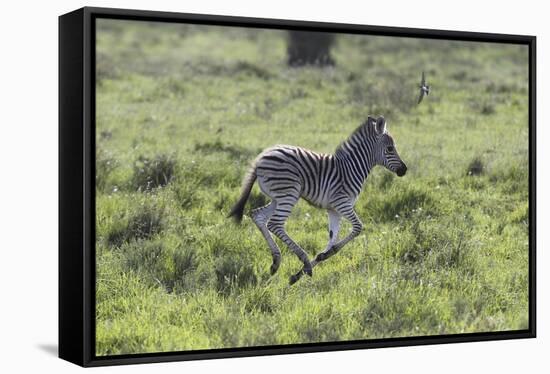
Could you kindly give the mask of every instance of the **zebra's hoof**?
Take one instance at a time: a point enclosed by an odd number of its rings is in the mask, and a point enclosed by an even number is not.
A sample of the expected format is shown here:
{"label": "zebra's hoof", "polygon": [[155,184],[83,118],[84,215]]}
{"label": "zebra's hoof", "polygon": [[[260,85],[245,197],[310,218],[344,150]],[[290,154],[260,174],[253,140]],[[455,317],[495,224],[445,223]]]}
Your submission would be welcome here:
{"label": "zebra's hoof", "polygon": [[309,267],[304,267],[303,272],[309,276],[312,277],[312,268],[311,266]]}
{"label": "zebra's hoof", "polygon": [[275,264],[272,264],[270,268],[270,275],[274,275],[278,270],[279,266]]}
{"label": "zebra's hoof", "polygon": [[289,285],[292,285],[297,282],[300,278],[301,277],[297,274],[290,276],[289,281]]}
{"label": "zebra's hoof", "polygon": [[314,261],[318,263],[324,261],[326,258],[326,253],[322,252],[320,253],[315,257]]}

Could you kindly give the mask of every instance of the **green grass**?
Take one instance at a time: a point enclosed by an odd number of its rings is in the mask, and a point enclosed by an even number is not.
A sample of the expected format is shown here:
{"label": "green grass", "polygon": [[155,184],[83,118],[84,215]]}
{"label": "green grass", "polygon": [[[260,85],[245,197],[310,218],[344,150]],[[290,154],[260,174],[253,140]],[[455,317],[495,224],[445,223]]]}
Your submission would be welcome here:
{"label": "green grass", "polygon": [[[528,48],[508,45],[359,36],[338,36],[332,51],[335,68],[287,68],[285,32],[98,20],[97,51],[97,341],[97,355],[170,351],[524,329],[528,327]],[[355,208],[365,224],[365,231],[337,255],[314,269],[314,274],[289,287],[288,277],[302,267],[298,259],[280,242],[284,260],[277,275],[269,277],[271,255],[260,233],[247,216],[239,227],[225,217],[239,195],[241,181],[250,162],[262,149],[278,143],[298,145],[330,153],[369,115],[384,115],[399,151],[410,170],[403,179],[377,167],[369,177]],[[328,239],[326,213],[300,201],[287,224],[288,232],[312,256],[324,248]],[[417,107],[417,83],[424,69],[433,92]],[[267,202],[255,185],[247,210]]]}

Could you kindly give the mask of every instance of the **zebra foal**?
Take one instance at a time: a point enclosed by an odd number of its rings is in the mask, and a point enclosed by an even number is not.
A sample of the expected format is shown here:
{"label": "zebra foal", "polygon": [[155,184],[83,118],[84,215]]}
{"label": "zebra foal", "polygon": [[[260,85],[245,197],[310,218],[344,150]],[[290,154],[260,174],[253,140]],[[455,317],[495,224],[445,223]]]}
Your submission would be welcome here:
{"label": "zebra foal", "polygon": [[[400,176],[405,175],[407,168],[397,152],[393,139],[387,131],[384,117],[370,117],[352,133],[349,138],[339,145],[334,154],[323,154],[299,147],[286,145],[278,145],[264,150],[254,161],[243,182],[242,193],[230,213],[239,223],[242,219],[244,208],[254,183],[257,179],[261,191],[272,199],[270,203],[251,212],[251,217],[267,242],[272,254],[271,275],[278,270],[281,260],[281,253],[271,234],[282,240],[303,263],[303,268],[289,279],[292,285],[305,273],[311,276],[313,267],[335,254],[362,231],[363,225],[354,210],[354,205],[371,169],[377,165],[381,165]],[[327,209],[329,221],[329,240],[326,248],[310,261],[305,251],[289,237],[285,230],[285,223],[293,207],[301,197],[316,207]],[[352,224],[352,231],[342,239],[337,240],[342,216]]]}

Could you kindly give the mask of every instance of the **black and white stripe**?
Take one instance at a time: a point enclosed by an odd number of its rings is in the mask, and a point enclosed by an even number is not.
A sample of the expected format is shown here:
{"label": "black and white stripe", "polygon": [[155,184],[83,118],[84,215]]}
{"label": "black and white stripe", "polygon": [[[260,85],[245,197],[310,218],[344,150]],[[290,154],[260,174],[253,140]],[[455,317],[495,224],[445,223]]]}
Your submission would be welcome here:
{"label": "black and white stripe", "polygon": [[[282,240],[298,257],[304,264],[303,269],[290,278],[291,285],[305,273],[311,276],[313,267],[335,254],[346,244],[361,232],[363,225],[354,210],[355,202],[370,171],[375,165],[381,165],[401,176],[405,175],[407,168],[404,162],[399,157],[392,138],[386,130],[386,122],[382,116],[377,119],[369,117],[365,123],[358,127],[350,137],[339,146],[334,154],[323,154],[299,147],[286,145],[279,145],[266,149],[255,160],[243,183],[243,190],[240,198],[229,214],[241,222],[245,204],[256,179],[261,191],[273,200],[267,205],[252,211],[251,217],[265,238],[271,250],[273,259],[270,273],[275,274],[280,264],[281,253],[271,234]],[[301,197],[316,206],[327,210],[329,219],[329,241],[325,249],[311,262],[302,248],[289,237],[285,230],[284,225],[293,207]],[[352,224],[352,231],[343,239],[337,240],[342,216]]]}

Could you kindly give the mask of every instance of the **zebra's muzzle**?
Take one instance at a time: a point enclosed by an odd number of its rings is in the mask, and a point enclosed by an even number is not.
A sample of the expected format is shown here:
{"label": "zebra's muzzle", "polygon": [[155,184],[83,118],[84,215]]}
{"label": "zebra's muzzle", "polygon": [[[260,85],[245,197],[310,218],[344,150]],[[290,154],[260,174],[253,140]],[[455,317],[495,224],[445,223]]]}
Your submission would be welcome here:
{"label": "zebra's muzzle", "polygon": [[407,170],[407,166],[403,163],[396,171],[397,176],[400,177],[404,176],[405,175]]}

